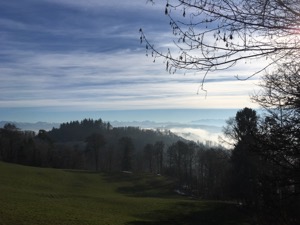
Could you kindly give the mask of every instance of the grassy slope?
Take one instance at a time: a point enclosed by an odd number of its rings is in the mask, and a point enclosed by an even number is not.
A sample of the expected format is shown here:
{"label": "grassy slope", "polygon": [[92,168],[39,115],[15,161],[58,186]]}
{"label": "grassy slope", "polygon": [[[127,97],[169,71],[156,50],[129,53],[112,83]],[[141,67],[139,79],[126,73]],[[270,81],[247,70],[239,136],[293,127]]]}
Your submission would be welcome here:
{"label": "grassy slope", "polygon": [[116,174],[111,175],[80,171],[69,171],[28,167],[0,162],[0,225],[48,225],[57,224],[62,225],[109,224],[113,225],[124,224],[130,225],[183,224],[199,224],[204,225],[225,224],[247,224],[245,216],[240,213],[233,204],[190,200],[174,196],[169,192],[171,183],[161,177],[148,175]]}

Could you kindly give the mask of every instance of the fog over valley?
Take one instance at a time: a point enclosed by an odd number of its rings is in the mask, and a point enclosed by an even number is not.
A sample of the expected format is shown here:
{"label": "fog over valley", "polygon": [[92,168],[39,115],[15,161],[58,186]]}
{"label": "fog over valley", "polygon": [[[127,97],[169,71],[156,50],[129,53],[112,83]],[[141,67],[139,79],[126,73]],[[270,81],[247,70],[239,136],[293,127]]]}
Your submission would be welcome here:
{"label": "fog over valley", "polygon": [[[222,135],[222,128],[225,124],[225,120],[218,119],[214,120],[210,119],[207,120],[203,119],[204,120],[193,121],[185,123],[166,122],[144,121],[111,121],[110,124],[114,127],[138,127],[142,129],[148,129],[164,131],[170,131],[175,134],[185,139],[206,144],[208,143],[212,144],[217,145],[219,140],[219,136]],[[60,123],[39,122],[33,123],[20,122],[10,121],[0,121],[0,128],[4,127],[4,125],[8,123],[12,123],[22,130],[30,130],[38,133],[39,130],[44,130],[48,131],[54,128],[59,128]]]}

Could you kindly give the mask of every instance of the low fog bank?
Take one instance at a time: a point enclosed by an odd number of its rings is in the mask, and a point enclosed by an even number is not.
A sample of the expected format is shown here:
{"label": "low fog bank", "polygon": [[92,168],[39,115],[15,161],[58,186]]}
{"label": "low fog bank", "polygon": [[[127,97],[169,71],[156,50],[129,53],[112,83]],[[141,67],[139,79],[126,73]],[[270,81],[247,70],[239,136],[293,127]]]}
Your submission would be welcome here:
{"label": "low fog bank", "polygon": [[139,127],[143,129],[152,129],[165,130],[169,130],[173,133],[186,139],[189,140],[202,143],[208,145],[217,145],[221,144],[219,138],[222,134],[223,126],[225,126],[225,120],[200,120],[198,121],[193,121],[190,123],[173,123],[169,122],[163,123],[159,123],[151,121],[147,121],[137,122],[139,121],[127,122],[113,121],[112,124],[115,127],[130,126]]}
{"label": "low fog bank", "polygon": [[[134,127],[138,127],[142,129],[166,130],[170,130],[171,132],[188,140],[190,140],[208,145],[220,145],[219,138],[222,134],[222,128],[225,124],[225,120],[215,119],[217,120],[207,120],[202,120],[192,121],[189,123],[180,123],[166,122],[162,123],[151,121],[126,121],[128,122],[120,121],[114,121],[110,123],[114,127],[126,127],[130,126]],[[33,131],[37,133],[41,129],[49,131],[53,128],[57,128],[61,125],[58,123],[49,123],[45,122],[29,123],[16,122],[6,121],[0,121],[0,127],[3,127],[7,123],[12,123],[22,130],[29,130]]]}

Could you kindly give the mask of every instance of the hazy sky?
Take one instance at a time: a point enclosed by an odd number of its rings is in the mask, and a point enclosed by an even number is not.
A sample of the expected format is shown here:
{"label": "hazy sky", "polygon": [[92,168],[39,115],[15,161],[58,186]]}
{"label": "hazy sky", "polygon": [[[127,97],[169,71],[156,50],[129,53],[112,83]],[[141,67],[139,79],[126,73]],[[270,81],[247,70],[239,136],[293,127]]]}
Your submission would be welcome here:
{"label": "hazy sky", "polygon": [[255,90],[258,77],[247,81],[237,81],[234,76],[238,74],[242,76],[244,72],[254,68],[255,64],[243,64],[233,69],[215,74],[209,74],[205,87],[208,91],[206,98],[204,92],[197,92],[202,79],[203,73],[188,73],[180,72],[174,75],[167,74],[163,61],[158,60],[154,64],[152,57],[146,57],[144,46],[139,44],[139,29],[142,27],[147,36],[158,48],[162,48],[170,43],[172,37],[168,19],[164,14],[164,5],[154,4],[146,4],[146,0],[0,0],[0,91],[0,120],[29,121],[56,121],[61,122],[69,115],[76,116],[79,120],[92,115],[96,117],[101,110],[133,110],[162,109],[240,108],[247,106],[254,107],[248,96]]}

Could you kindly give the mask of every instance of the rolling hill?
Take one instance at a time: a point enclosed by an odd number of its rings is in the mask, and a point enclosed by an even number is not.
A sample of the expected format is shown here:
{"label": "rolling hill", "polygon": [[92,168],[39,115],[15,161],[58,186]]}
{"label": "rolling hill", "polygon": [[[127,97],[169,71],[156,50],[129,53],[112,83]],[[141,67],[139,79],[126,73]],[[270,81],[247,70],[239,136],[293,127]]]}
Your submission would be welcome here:
{"label": "rolling hill", "polygon": [[117,173],[109,174],[86,171],[51,169],[30,167],[0,162],[0,225],[25,225],[29,224],[42,225],[58,224],[63,225],[101,225],[107,224],[115,225],[122,224],[132,225],[179,224],[200,224],[204,225],[225,224],[247,224],[248,218],[238,210],[234,203],[193,200],[185,197],[175,195],[173,191],[174,185],[172,181],[161,176],[146,174]]}

